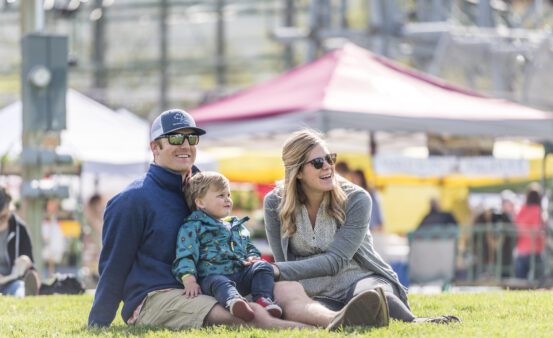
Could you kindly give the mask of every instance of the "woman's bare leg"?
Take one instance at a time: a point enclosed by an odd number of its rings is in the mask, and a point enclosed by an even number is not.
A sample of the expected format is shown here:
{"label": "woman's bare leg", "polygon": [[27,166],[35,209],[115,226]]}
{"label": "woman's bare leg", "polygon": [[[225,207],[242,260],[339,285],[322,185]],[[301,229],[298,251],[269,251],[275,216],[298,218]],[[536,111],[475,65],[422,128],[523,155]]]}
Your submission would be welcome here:
{"label": "woman's bare leg", "polygon": [[251,308],[254,310],[255,316],[253,320],[247,324],[251,326],[270,329],[271,328],[285,329],[286,328],[313,328],[313,326],[294,321],[285,320],[276,318],[271,316],[268,311],[258,304],[254,303],[250,303]]}
{"label": "woman's bare leg", "polygon": [[250,322],[246,322],[234,316],[226,309],[219,305],[215,305],[206,317],[204,324],[206,326],[218,325],[239,326],[248,326],[271,329],[272,328],[310,328],[312,326],[296,322],[284,320],[273,317],[262,307],[258,304],[254,303],[248,303],[254,311],[255,318]]}
{"label": "woman's bare leg", "polygon": [[336,317],[337,313],[328,309],[321,304],[311,299],[305,292],[302,286],[298,282],[282,281],[275,284],[274,290],[275,300],[283,309],[283,317],[286,319],[292,319],[298,322],[304,323],[321,327],[325,327]]}

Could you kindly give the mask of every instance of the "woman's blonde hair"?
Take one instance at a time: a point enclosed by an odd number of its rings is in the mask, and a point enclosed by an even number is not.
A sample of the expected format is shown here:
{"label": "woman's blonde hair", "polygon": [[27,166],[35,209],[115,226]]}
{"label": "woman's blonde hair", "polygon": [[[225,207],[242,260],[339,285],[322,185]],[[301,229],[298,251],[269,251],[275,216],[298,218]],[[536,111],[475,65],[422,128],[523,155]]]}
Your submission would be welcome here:
{"label": "woman's blonde hair", "polygon": [[196,198],[200,198],[204,197],[212,186],[216,189],[220,190],[229,189],[229,182],[227,178],[220,173],[207,171],[205,172],[199,172],[190,178],[186,184],[184,193],[189,209],[193,211],[197,210],[197,207],[195,203]]}
{"label": "woman's blonde hair", "polygon": [[[279,218],[282,226],[282,232],[289,236],[293,235],[297,230],[296,219],[296,214],[300,210],[301,206],[307,202],[307,198],[302,188],[301,182],[297,177],[305,164],[312,149],[319,145],[326,148],[326,144],[319,132],[311,129],[304,129],[294,133],[287,140],[283,146],[282,159],[285,169],[284,182],[280,183],[281,188],[280,191],[281,199],[278,211]],[[334,189],[325,193],[322,206],[328,215],[335,219],[338,224],[343,224],[345,220],[345,208],[346,194],[342,189],[339,183],[342,179],[335,175],[336,184]]]}

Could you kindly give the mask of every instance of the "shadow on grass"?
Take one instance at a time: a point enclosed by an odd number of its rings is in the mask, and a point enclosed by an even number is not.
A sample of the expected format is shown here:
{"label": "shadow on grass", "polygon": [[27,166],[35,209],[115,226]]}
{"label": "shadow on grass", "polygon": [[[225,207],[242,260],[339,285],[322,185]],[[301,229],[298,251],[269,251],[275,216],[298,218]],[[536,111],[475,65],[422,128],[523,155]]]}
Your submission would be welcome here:
{"label": "shadow on grass", "polygon": [[[72,335],[79,336],[139,336],[150,335],[157,336],[163,333],[190,333],[197,330],[201,330],[207,337],[212,334],[217,335],[225,332],[231,335],[238,334],[244,330],[248,330],[251,337],[258,337],[257,333],[268,332],[275,333],[291,329],[281,329],[276,328],[268,329],[242,327],[224,326],[212,326],[199,329],[187,329],[173,330],[168,328],[156,326],[141,326],[119,325],[113,325],[108,328],[89,328],[85,326],[80,329],[71,331]],[[325,332],[329,334],[344,334],[346,335],[367,333],[378,328],[370,327],[362,327],[342,327],[335,331],[331,332],[327,331],[323,328],[305,329],[300,330],[296,329],[291,330],[295,331],[307,333]]]}
{"label": "shadow on grass", "polygon": [[141,335],[158,333],[165,332],[187,332],[193,329],[177,330],[172,330],[164,327],[148,326],[117,325],[113,325],[107,328],[98,328],[100,327],[89,328],[85,326],[78,330],[75,330],[71,333],[77,336],[107,336],[105,335],[114,336],[130,336]]}

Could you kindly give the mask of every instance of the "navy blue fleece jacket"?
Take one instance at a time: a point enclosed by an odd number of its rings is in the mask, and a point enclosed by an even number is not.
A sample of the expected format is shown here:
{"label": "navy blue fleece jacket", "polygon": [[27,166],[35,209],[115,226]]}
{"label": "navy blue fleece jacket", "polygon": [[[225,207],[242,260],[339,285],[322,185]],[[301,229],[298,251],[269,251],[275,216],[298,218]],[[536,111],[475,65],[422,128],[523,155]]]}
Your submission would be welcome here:
{"label": "navy blue fleece jacket", "polygon": [[89,326],[109,326],[116,315],[120,302],[124,303],[121,314],[125,323],[131,317],[134,310],[151,291],[169,288],[183,288],[181,284],[172,276],[171,267],[175,258],[177,233],[186,216],[190,213],[186,205],[181,189],[181,176],[156,165],[152,164],[145,176],[135,181],[124,190],[109,201],[105,211],[102,237],[103,247],[100,257],[99,268],[100,277],[91,311],[89,315]]}

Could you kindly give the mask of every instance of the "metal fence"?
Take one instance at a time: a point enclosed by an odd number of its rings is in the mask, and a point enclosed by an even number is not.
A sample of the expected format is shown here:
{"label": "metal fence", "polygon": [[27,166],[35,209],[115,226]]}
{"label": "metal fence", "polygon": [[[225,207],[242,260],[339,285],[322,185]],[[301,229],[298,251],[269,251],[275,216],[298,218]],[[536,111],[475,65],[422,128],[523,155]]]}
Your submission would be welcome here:
{"label": "metal fence", "polygon": [[[538,230],[518,231],[515,224],[501,223],[492,224],[477,224],[473,226],[436,226],[415,231],[408,234],[410,250],[408,262],[409,266],[409,279],[411,283],[418,284],[441,282],[444,287],[451,284],[462,285],[491,285],[514,288],[532,288],[545,286],[552,280],[550,265],[551,261],[548,247],[548,239],[552,238],[552,233],[548,227]],[[517,278],[515,273],[516,249],[517,242],[523,235],[530,239],[531,247],[531,252],[535,252],[538,241],[545,241],[545,247],[543,251],[529,256],[529,272],[526,278]]]}

